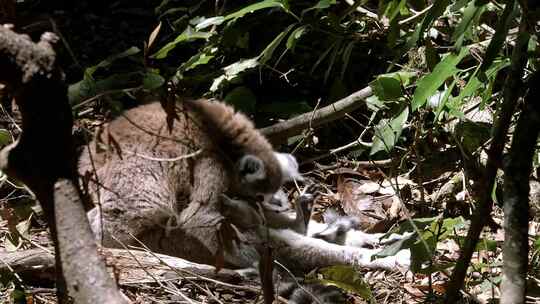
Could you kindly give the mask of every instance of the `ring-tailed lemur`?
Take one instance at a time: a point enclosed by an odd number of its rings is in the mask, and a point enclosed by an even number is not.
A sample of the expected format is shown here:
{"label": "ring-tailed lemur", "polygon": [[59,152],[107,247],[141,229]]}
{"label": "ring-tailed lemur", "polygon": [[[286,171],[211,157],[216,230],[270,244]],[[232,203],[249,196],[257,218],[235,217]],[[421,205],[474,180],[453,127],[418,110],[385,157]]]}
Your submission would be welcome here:
{"label": "ring-tailed lemur", "polygon": [[[223,217],[219,208],[222,192],[252,200],[262,196],[266,201],[278,190],[286,179],[298,176],[297,165],[293,158],[285,154],[276,153],[270,144],[255,128],[249,119],[223,103],[204,100],[186,100],[177,104],[171,116],[177,116],[172,124],[159,102],[150,103],[129,110],[108,124],[103,132],[83,151],[79,163],[79,171],[83,176],[95,168],[95,174],[91,175],[89,188],[95,201],[99,200],[99,205],[88,213],[91,226],[97,238],[102,240],[104,246],[117,247],[138,243],[133,238],[138,239],[154,251],[202,263],[215,264],[219,255],[220,233]],[[235,256],[225,253],[225,267],[245,267],[252,261],[252,257]],[[104,149],[102,143],[108,143],[115,149]]]}

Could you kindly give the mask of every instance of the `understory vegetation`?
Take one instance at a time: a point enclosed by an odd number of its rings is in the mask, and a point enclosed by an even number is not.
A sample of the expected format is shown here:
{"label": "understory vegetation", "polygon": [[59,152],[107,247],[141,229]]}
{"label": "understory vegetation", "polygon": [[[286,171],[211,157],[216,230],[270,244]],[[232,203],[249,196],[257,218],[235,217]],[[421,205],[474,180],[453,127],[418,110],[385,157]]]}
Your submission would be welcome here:
{"label": "understory vegetation", "polygon": [[[401,303],[411,301],[433,303],[512,303],[516,292],[502,278],[516,275],[524,280],[513,279],[531,302],[540,301],[540,239],[539,235],[540,183],[537,141],[540,126],[539,81],[540,50],[538,43],[540,7],[535,1],[427,0],[331,0],[193,1],[189,0],[135,1],[59,1],[21,0],[0,5],[0,23],[14,23],[18,31],[37,39],[44,30],[56,32],[61,39],[55,48],[69,86],[68,97],[75,120],[74,134],[80,147],[88,142],[104,122],[141,103],[145,96],[215,98],[231,104],[252,119],[278,150],[292,153],[298,158],[303,176],[319,185],[314,217],[319,221],[327,208],[358,218],[364,232],[415,233],[385,248],[379,256],[393,255],[406,248],[411,251],[411,268],[407,271],[394,273],[337,266],[313,271],[308,276],[311,280],[339,287],[347,292],[349,303]],[[38,247],[49,251],[51,244],[39,205],[28,188],[3,174],[0,201],[0,241],[2,254]],[[0,262],[0,301],[19,303],[56,303],[51,275],[18,275]],[[122,289],[135,303],[184,303],[183,295],[198,302],[210,302],[212,297],[193,286],[193,280],[158,283],[148,280],[121,284]],[[0,88],[2,100],[0,143],[3,147],[13,142],[21,132],[21,116],[4,86]],[[261,289],[239,283],[223,285],[205,282],[206,286],[223,303],[256,303]],[[296,185],[287,185],[290,198],[298,196]],[[508,268],[506,262],[521,267]]]}

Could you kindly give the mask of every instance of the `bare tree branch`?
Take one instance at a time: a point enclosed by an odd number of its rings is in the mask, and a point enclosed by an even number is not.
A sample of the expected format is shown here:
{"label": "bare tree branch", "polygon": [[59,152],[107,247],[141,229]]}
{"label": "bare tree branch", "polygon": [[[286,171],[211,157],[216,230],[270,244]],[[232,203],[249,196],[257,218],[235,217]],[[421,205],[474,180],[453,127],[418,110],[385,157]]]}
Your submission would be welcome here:
{"label": "bare tree branch", "polygon": [[281,122],[259,130],[273,142],[278,142],[291,136],[299,134],[305,129],[309,127],[316,127],[332,121],[336,120],[357,109],[364,105],[365,99],[369,97],[373,94],[372,88],[368,86],[334,103],[315,111],[302,114],[286,121]]}

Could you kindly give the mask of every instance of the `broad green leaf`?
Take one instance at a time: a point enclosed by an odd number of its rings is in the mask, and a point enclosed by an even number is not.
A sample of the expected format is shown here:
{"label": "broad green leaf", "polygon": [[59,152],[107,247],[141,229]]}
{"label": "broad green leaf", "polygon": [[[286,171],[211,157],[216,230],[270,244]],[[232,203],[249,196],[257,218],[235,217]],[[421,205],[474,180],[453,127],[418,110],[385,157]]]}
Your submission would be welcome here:
{"label": "broad green leaf", "polygon": [[382,250],[375,255],[377,257],[382,257],[393,256],[397,254],[400,250],[407,249],[409,248],[416,242],[417,236],[415,233],[413,233],[409,235],[409,236],[399,240],[387,246]]}
{"label": "broad green leaf", "polygon": [[385,105],[385,102],[380,100],[376,95],[370,95],[366,100],[366,104],[369,110],[373,111],[374,112],[387,108]]}
{"label": "broad green leaf", "polygon": [[12,142],[12,138],[11,134],[8,130],[4,129],[0,129],[0,146],[4,146]]}
{"label": "broad green leaf", "polygon": [[143,87],[144,89],[151,90],[156,89],[160,87],[165,83],[165,79],[160,75],[156,73],[151,72],[147,72],[144,74],[143,81]]}
{"label": "broad green leaf", "polygon": [[457,27],[456,27],[452,36],[452,39],[455,43],[455,48],[460,49],[463,43],[466,32],[471,30],[473,26],[473,22],[477,17],[481,15],[484,10],[485,5],[476,6],[479,1],[473,0],[469,2],[469,3],[465,9],[462,17],[460,22]]}
{"label": "broad green leaf", "polygon": [[414,111],[425,104],[428,98],[434,94],[447,78],[454,75],[458,70],[456,66],[460,63],[464,56],[468,54],[468,48],[462,48],[459,54],[448,54],[434,69],[431,73],[425,76],[418,81],[416,90],[413,96],[412,105],[412,110]]}
{"label": "broad green leaf", "polygon": [[223,21],[240,18],[249,13],[252,13],[259,10],[267,8],[276,7],[281,7],[287,11],[287,7],[284,5],[285,1],[267,0],[265,1],[261,1],[247,6],[234,13],[227,15],[223,17],[224,19]]}
{"label": "broad green leaf", "polygon": [[336,0],[320,0],[316,5],[311,8],[318,9],[324,9],[330,7],[332,5],[336,4]]}
{"label": "broad green leaf", "polygon": [[326,285],[333,285],[350,292],[354,292],[360,295],[364,299],[372,303],[376,303],[369,285],[364,280],[359,272],[353,267],[349,266],[340,265],[336,266],[326,267],[319,270],[323,277],[323,279],[316,280]]}
{"label": "broad green leaf", "polygon": [[167,57],[169,51],[175,48],[177,44],[181,43],[188,42],[200,39],[208,39],[212,35],[211,33],[194,31],[192,27],[188,26],[184,32],[178,36],[174,41],[168,43],[158,51],[150,57],[157,59],[162,59]]}
{"label": "broad green leaf", "polygon": [[318,3],[313,6],[303,10],[301,13],[302,17],[303,16],[307,13],[314,10],[319,10],[326,9],[335,4],[336,4],[336,1],[334,0],[320,0]]}
{"label": "broad green leaf", "polygon": [[239,76],[239,74],[245,71],[257,67],[259,64],[259,60],[258,62],[259,57],[254,57],[256,58],[243,59],[228,66],[224,68],[224,74],[214,79],[214,80],[209,90],[213,92],[217,91],[224,83],[229,82]]}
{"label": "broad green leaf", "polygon": [[449,6],[449,11],[453,13],[458,13],[461,9],[462,8],[466,6],[470,0],[458,0]]}
{"label": "broad green leaf", "polygon": [[398,80],[388,77],[380,76],[370,83],[371,88],[373,89],[374,93],[380,100],[385,101],[389,101],[396,100],[403,95],[401,88],[401,84]]}
{"label": "broad green leaf", "polygon": [[450,3],[450,0],[438,0],[434,1],[433,5],[429,11],[426,14],[421,23],[417,25],[415,31],[409,38],[406,45],[406,49],[409,49],[415,46],[423,33],[427,30],[438,17],[442,15]]}
{"label": "broad green leaf", "polygon": [[247,114],[251,114],[255,112],[256,101],[257,101],[255,94],[248,88],[244,86],[240,86],[233,89],[225,96],[224,101],[229,104],[234,106],[234,108],[243,112]]}
{"label": "broad green leaf", "polygon": [[206,28],[211,26],[218,25],[222,24],[225,20],[226,19],[222,16],[215,16],[217,17],[205,18],[203,19],[199,22],[195,24],[195,28],[198,32],[199,31]]}
{"label": "broad green leaf", "polygon": [[288,50],[294,51],[294,49],[298,41],[301,37],[307,31],[308,27],[306,24],[295,29],[289,36],[287,40],[286,46]]}
{"label": "broad green leaf", "polygon": [[456,125],[454,130],[455,136],[460,142],[461,147],[465,153],[474,153],[479,148],[485,144],[491,137],[491,125],[488,123],[480,122],[476,122],[468,120],[463,120]]}
{"label": "broad green leaf", "polygon": [[457,231],[461,230],[466,227],[465,226],[465,222],[464,218],[460,216],[460,217],[451,218],[447,218],[443,220],[439,228],[439,223],[435,222],[434,221],[431,225],[430,230],[433,231],[439,230],[438,237],[439,241],[447,238],[451,235],[453,235],[455,231]]}
{"label": "broad green leaf", "polygon": [[214,47],[207,52],[206,51],[200,52],[193,56],[181,65],[179,69],[178,69],[180,73],[186,72],[195,68],[200,65],[205,65],[216,56],[213,55],[217,52],[218,48]]}
{"label": "broad green leaf", "polygon": [[390,152],[393,148],[400,136],[404,125],[408,117],[408,108],[405,108],[398,116],[393,119],[389,121],[382,119],[379,123],[375,128],[375,133],[373,137],[373,143],[371,148],[370,155],[373,155],[379,151],[383,151]]}
{"label": "broad green leaf", "polygon": [[406,10],[406,1],[404,0],[395,0],[388,2],[386,6],[384,8],[383,15],[387,17],[389,21],[393,21],[405,8]]}
{"label": "broad green leaf", "polygon": [[370,83],[370,85],[374,91],[375,95],[381,100],[387,101],[392,100],[394,101],[403,96],[402,87],[408,86],[416,75],[417,74],[413,72],[400,71],[398,72],[388,73],[379,75],[375,80]]}

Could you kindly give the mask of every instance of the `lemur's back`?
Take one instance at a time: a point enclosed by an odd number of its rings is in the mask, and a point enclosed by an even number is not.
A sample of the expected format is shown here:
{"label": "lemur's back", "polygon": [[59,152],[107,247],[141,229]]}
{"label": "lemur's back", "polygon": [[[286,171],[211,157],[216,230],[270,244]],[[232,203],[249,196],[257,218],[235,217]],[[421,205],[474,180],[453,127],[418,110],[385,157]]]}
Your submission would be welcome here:
{"label": "lemur's back", "polygon": [[[266,178],[243,188],[261,187],[262,192],[275,193],[281,184],[281,172],[271,146],[254,128],[250,121],[242,115],[236,114],[231,108],[220,103],[211,103],[204,100],[179,105],[178,117],[169,133],[166,120],[167,116],[158,102],[147,104],[130,110],[110,123],[100,137],[102,142],[110,142],[109,147],[119,146],[119,151],[97,152],[95,148],[91,148],[94,163],[97,170],[97,182],[103,186],[95,196],[101,203],[103,224],[97,209],[90,210],[89,217],[92,228],[98,236],[103,232],[103,245],[111,247],[121,247],[119,241],[125,244],[137,244],[133,236],[139,239],[154,251],[190,259],[197,262],[214,263],[218,245],[218,232],[222,217],[218,209],[220,194],[239,190],[234,188],[241,183],[233,172],[235,163],[242,154],[252,153],[263,161]],[[88,151],[83,151],[79,168],[82,175],[86,171],[93,171]],[[245,262],[229,259],[228,263],[241,265]],[[232,146],[223,149],[221,140]],[[181,158],[193,153],[193,157]]]}

